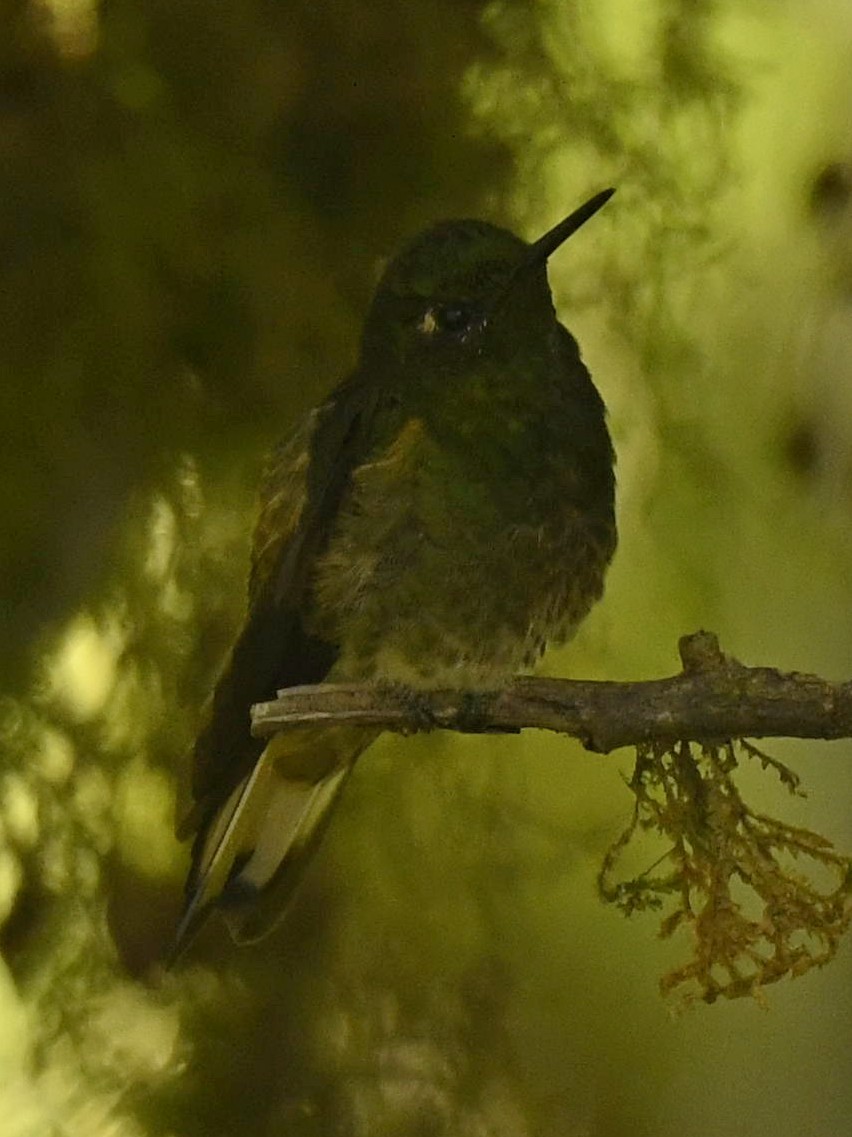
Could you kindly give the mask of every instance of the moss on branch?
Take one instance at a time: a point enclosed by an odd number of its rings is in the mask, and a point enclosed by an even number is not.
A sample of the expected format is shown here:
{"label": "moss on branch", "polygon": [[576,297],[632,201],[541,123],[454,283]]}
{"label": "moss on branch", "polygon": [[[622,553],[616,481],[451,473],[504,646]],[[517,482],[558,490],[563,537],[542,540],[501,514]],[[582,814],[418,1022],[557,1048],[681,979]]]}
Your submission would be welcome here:
{"label": "moss on branch", "polygon": [[[801,793],[795,773],[745,739],[771,736],[822,739],[852,738],[852,683],[833,683],[812,675],[749,667],[722,653],[715,635],[701,631],[680,641],[682,672],[666,679],[627,683],[520,677],[500,691],[414,690],[394,686],[333,684],[285,689],[276,700],[252,708],[252,731],[261,738],[302,726],[348,724],[411,733],[432,728],[481,733],[513,733],[526,728],[548,729],[576,737],[590,750],[605,753],[619,747],[634,746],[637,760],[629,786],[636,799],[631,822],[606,854],[599,876],[600,894],[627,914],[648,909],[662,913],[660,936],[689,935],[689,958],[660,979],[663,993],[675,992],[685,1001],[760,995],[765,986],[825,964],[834,956],[852,917],[852,861],[834,850],[826,838],[754,811],[743,799],[733,777],[742,757],[755,759],[778,776],[792,793]],[[664,842],[663,852],[648,869],[633,877],[619,873],[643,834],[651,832]]]}

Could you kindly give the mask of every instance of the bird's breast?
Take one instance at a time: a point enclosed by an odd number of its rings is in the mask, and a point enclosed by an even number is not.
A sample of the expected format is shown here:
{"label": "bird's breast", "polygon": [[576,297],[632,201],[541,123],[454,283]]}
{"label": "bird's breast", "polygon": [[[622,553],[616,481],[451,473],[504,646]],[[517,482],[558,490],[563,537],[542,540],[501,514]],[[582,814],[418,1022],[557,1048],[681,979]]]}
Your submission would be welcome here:
{"label": "bird's breast", "polygon": [[489,439],[481,429],[475,436],[437,430],[423,417],[409,417],[384,447],[355,469],[324,556],[320,558],[313,584],[311,620],[315,631],[340,646],[335,678],[382,677],[397,681],[453,682],[500,680],[533,660],[551,635],[564,638],[599,594],[608,551],[599,548],[582,512],[572,504],[569,473],[560,478],[557,457],[532,449],[526,462],[511,454],[511,434]]}

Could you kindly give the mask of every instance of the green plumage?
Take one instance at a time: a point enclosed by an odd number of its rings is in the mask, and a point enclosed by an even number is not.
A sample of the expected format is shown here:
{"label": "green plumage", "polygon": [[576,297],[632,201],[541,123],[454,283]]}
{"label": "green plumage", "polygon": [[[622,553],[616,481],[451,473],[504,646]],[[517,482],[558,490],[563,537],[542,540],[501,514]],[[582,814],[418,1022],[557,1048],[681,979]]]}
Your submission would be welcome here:
{"label": "green plumage", "polygon": [[545,258],[611,195],[606,190],[532,246],[483,221],[447,222],[422,233],[385,271],[367,317],[358,367],[273,455],[261,491],[261,511],[254,540],[247,617],[220,677],[194,750],[193,806],[183,831],[197,833],[180,940],[187,938],[214,903],[221,906],[237,940],[258,938],[283,911],[356,757],[375,736],[337,728],[280,736],[262,752],[249,733],[249,707],[294,684],[354,680],[469,686],[499,683],[535,662],[547,643],[567,640],[602,592],[604,574],[615,547],[613,452],[605,422],[605,410],[572,337],[556,320],[546,276]]}

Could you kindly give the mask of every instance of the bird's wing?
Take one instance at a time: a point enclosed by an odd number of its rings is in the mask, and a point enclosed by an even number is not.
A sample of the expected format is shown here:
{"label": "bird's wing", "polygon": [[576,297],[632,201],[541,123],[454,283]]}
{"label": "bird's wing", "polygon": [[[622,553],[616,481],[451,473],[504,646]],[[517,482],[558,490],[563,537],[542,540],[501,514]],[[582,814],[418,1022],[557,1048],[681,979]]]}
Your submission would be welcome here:
{"label": "bird's wing", "polygon": [[311,413],[290,439],[272,454],[261,490],[261,509],[253,544],[247,616],[211,696],[193,752],[192,788],[194,805],[178,830],[183,837],[196,832],[184,917],[177,939],[184,942],[225,889],[237,908],[251,891],[258,892],[283,877],[296,880],[290,861],[315,847],[324,818],[345,781],[346,759],[352,760],[368,740],[326,732],[322,736],[274,739],[266,748],[250,736],[250,705],[273,698],[280,687],[322,681],[336,658],[337,646],[313,637],[305,625],[305,598],[313,567],[325,547],[352,472],[368,452],[379,395],[357,373],[339,387],[326,404]]}
{"label": "bird's wing", "polygon": [[[337,646],[314,638],[305,626],[305,594],[315,562],[329,539],[338,508],[354,467],[361,461],[377,400],[372,390],[356,374],[339,386],[327,402],[311,412],[290,438],[270,455],[260,490],[260,509],[253,540],[246,616],[223,667],[205,711],[193,751],[192,794],[197,807],[211,801],[224,801],[254,764],[262,747],[249,734],[249,709],[252,704],[273,698],[281,687],[322,681],[336,659]],[[191,832],[199,810],[195,807],[180,831]]]}

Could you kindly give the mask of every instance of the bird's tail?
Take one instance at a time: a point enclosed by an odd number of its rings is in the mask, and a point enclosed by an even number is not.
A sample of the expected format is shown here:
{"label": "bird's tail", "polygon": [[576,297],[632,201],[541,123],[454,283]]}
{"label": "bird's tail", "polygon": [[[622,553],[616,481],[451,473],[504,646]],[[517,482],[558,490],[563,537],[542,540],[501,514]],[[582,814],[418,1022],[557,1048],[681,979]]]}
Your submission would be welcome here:
{"label": "bird's tail", "polygon": [[339,728],[333,730],[296,732],[272,738],[252,770],[198,831],[193,850],[193,864],[187,885],[187,903],[177,933],[171,960],[177,959],[215,906],[220,910],[236,943],[256,942],[273,929],[285,913],[307,865],[319,843],[358,756],[375,735]]}

